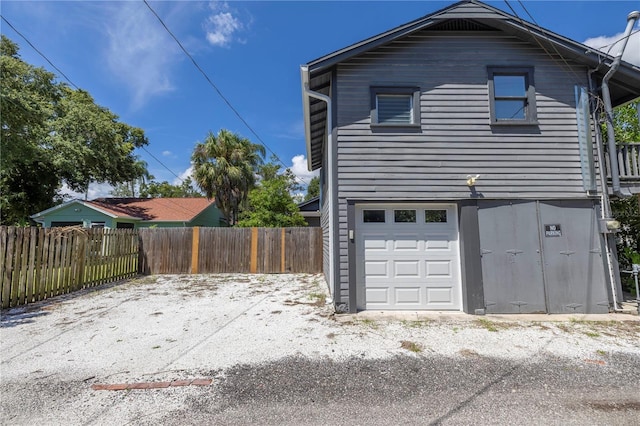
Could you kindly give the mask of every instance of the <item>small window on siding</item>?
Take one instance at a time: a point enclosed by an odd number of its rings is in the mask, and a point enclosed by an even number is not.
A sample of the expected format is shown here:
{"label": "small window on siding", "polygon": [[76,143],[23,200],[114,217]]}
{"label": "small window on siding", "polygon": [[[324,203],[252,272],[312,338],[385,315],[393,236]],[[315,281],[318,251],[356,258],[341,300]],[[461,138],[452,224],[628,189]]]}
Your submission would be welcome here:
{"label": "small window on siding", "polygon": [[535,90],[533,78],[533,68],[525,67],[518,68],[508,67],[488,67],[488,81],[490,100],[490,110],[491,124],[537,124],[537,116],[535,96]]}
{"label": "small window on siding", "polygon": [[425,223],[446,223],[447,221],[447,211],[445,210],[425,210]]}
{"label": "small window on siding", "polygon": [[396,95],[378,94],[376,98],[377,103],[376,108],[378,116],[378,124],[413,124],[412,96],[408,95]]}
{"label": "small window on siding", "polygon": [[416,223],[416,210],[394,210],[394,222],[399,223]]}
{"label": "small window on siding", "polygon": [[385,221],[385,210],[363,210],[363,222],[366,223],[384,223]]}
{"label": "small window on siding", "polygon": [[419,111],[419,89],[415,87],[371,87],[371,122],[372,126],[419,127],[420,122]]}

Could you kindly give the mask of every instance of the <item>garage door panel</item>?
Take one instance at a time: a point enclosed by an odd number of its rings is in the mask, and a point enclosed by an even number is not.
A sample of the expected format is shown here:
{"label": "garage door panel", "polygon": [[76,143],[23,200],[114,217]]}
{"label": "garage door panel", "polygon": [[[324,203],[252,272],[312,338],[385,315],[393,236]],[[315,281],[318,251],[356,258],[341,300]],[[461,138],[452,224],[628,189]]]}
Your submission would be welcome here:
{"label": "garage door panel", "polygon": [[419,249],[419,245],[420,239],[417,234],[405,235],[398,235],[394,240],[393,235],[389,236],[392,242],[393,249],[396,251],[410,251],[417,252]]}
{"label": "garage door panel", "polygon": [[364,248],[365,252],[385,252],[389,250],[388,241],[389,239],[387,234],[372,234],[368,233],[364,235]]}
{"label": "garage door panel", "polygon": [[453,274],[452,267],[452,262],[449,260],[436,261],[434,260],[426,260],[425,263],[425,275],[427,279],[432,278],[451,278]]}
{"label": "garage door panel", "polygon": [[371,306],[375,307],[375,305],[381,306],[387,306],[390,304],[389,293],[389,287],[384,287],[380,288],[366,288],[366,296],[367,306]]}
{"label": "garage door panel", "polygon": [[394,278],[415,278],[419,279],[423,274],[421,273],[420,262],[417,258],[416,260],[396,261],[393,262],[394,266]]}
{"label": "garage door panel", "polygon": [[410,304],[415,305],[420,304],[421,300],[421,289],[414,287],[395,287],[394,290],[395,300],[395,304],[403,305]]}
{"label": "garage door panel", "polygon": [[365,274],[370,277],[374,278],[375,277],[389,278],[389,265],[390,261],[386,260],[365,260]]}
{"label": "garage door panel", "polygon": [[452,250],[452,239],[455,239],[449,234],[435,234],[431,233],[424,236],[425,242],[425,250],[430,251],[436,251],[445,250],[449,251]]}
{"label": "garage door panel", "polygon": [[452,304],[453,300],[452,288],[448,287],[427,287],[426,290],[427,302],[428,304],[441,303]]}

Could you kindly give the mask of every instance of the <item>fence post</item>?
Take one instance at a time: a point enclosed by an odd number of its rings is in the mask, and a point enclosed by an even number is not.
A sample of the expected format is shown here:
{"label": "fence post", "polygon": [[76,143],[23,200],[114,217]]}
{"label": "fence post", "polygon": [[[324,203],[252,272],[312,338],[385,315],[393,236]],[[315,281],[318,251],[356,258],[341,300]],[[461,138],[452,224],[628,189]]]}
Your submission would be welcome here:
{"label": "fence post", "polygon": [[286,248],[285,245],[286,241],[285,232],[285,228],[281,228],[281,257],[280,268],[280,272],[283,273],[285,272],[285,266],[286,268],[285,261]]}
{"label": "fence post", "polygon": [[198,274],[199,244],[199,227],[195,225],[192,229],[192,249],[191,270],[191,274]]}
{"label": "fence post", "polygon": [[251,230],[251,246],[250,269],[250,273],[255,274],[257,271],[257,263],[258,241],[258,228],[254,227]]}

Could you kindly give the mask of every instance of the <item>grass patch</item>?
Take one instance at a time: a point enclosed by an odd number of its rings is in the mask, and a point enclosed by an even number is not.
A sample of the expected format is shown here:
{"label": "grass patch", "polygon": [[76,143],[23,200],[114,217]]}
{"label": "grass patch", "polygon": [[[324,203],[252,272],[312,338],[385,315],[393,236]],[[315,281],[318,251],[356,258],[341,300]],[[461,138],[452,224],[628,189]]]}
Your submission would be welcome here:
{"label": "grass patch", "polygon": [[362,324],[371,328],[376,329],[378,328],[378,324],[373,320],[366,318],[365,318],[360,321],[361,323]]}
{"label": "grass patch", "polygon": [[596,352],[598,355],[603,356],[607,355],[607,352],[603,350],[596,350]]}
{"label": "grass patch", "polygon": [[402,341],[401,342],[401,348],[412,352],[417,353],[421,352],[422,350],[421,346],[414,342],[404,340]]}
{"label": "grass patch", "polygon": [[599,333],[595,331],[589,330],[590,331],[585,331],[584,334],[590,337],[595,338],[602,336]]}
{"label": "grass patch", "polygon": [[313,300],[312,306],[313,305],[320,307],[325,305],[326,303],[326,294],[322,293],[310,293],[308,297]]}
{"label": "grass patch", "polygon": [[483,328],[491,332],[497,332],[498,330],[498,326],[497,328],[496,324],[489,320],[484,318],[479,318],[481,319],[476,320],[477,324],[481,326]]}
{"label": "grass patch", "polygon": [[420,328],[427,325],[432,321],[428,320],[413,320],[409,321],[404,319],[401,323],[406,327],[413,328]]}

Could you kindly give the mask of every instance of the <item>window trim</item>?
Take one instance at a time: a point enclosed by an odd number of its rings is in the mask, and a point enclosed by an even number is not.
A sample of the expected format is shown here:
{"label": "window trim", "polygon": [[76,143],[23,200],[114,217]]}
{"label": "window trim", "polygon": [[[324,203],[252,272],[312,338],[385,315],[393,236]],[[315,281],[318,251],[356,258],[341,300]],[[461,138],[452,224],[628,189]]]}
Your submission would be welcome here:
{"label": "window trim", "polygon": [[[371,100],[370,109],[371,127],[388,128],[398,128],[417,129],[421,127],[420,112],[420,88],[415,86],[370,86],[370,93]],[[412,122],[410,123],[378,123],[377,102],[378,95],[402,95],[411,96],[412,98],[411,108],[412,108],[411,114]]]}
{"label": "window trim", "polygon": [[[488,80],[488,89],[490,108],[490,124],[498,126],[529,125],[538,125],[537,117],[536,96],[534,77],[534,67],[528,66],[487,66]],[[496,116],[496,101],[494,81],[495,75],[500,76],[524,76],[525,80],[526,89],[525,93],[526,97],[511,97],[515,100],[525,99],[526,104],[525,119],[498,119]],[[510,97],[498,97],[499,99],[508,100]]]}

